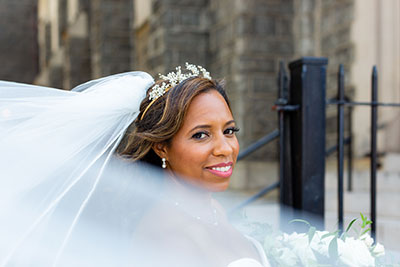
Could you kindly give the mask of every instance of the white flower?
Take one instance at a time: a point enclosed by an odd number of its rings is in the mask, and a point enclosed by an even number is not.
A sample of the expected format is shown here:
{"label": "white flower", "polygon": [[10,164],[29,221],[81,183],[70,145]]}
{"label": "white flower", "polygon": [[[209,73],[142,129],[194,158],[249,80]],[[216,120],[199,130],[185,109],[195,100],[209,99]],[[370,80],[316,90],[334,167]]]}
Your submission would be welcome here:
{"label": "white flower", "polygon": [[282,238],[283,242],[287,243],[293,252],[300,260],[302,264],[303,265],[307,266],[309,262],[314,261],[315,263],[316,259],[315,256],[310,246],[308,237],[307,235],[303,233],[299,234],[295,232],[289,235],[288,236],[285,232]]}
{"label": "white flower", "polygon": [[384,246],[379,243],[377,243],[373,250],[373,252],[376,257],[380,257],[385,255],[385,253]]}
{"label": "white flower", "polygon": [[338,248],[339,258],[341,262],[349,266],[359,267],[370,266],[375,266],[375,259],[371,254],[369,249],[364,241],[357,239],[356,241],[353,237],[349,237],[344,240],[338,239]]}
{"label": "white flower", "polygon": [[298,258],[296,254],[291,250],[287,248],[281,248],[280,251],[281,252],[280,263],[286,266],[296,266],[298,263]]}
{"label": "white flower", "polygon": [[[280,266],[319,266],[320,263],[324,266],[337,266],[364,267],[375,266],[375,258],[385,255],[384,247],[380,244],[373,245],[374,241],[369,234],[365,234],[359,238],[349,237],[341,238],[337,237],[337,233],[331,233],[327,231],[313,231],[311,227],[308,233],[295,233],[290,234],[282,233],[275,237],[275,242],[269,242],[267,247],[265,247],[267,253],[272,252],[269,256],[275,259],[279,267]],[[337,254],[331,251],[333,245],[337,245]],[[313,236],[310,241],[310,234]]]}
{"label": "white flower", "polygon": [[361,240],[363,240],[365,244],[366,244],[368,248],[372,248],[372,246],[374,242],[373,238],[368,234],[365,234],[361,236],[360,239]]}
{"label": "white flower", "polygon": [[334,237],[334,235],[324,236],[329,234],[329,232],[327,231],[316,231],[310,245],[313,250],[316,251],[322,255],[326,256],[327,258],[329,255],[329,245],[332,240]]}

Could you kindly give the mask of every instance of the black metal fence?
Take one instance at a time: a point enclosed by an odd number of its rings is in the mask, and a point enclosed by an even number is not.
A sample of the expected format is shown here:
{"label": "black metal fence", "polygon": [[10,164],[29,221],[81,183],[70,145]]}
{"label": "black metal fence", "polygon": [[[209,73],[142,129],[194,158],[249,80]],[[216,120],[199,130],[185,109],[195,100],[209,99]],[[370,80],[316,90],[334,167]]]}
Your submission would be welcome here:
{"label": "black metal fence", "polygon": [[[354,106],[371,106],[371,131],[370,158],[371,192],[370,205],[372,224],[372,236],[376,237],[376,184],[377,162],[377,136],[378,106],[400,107],[400,103],[378,103],[378,79],[377,68],[373,66],[371,82],[371,102],[355,102],[345,97],[344,68],[340,64],[338,72],[338,91],[336,99],[326,100],[326,67],[328,62],[327,58],[318,58],[306,57],[295,61],[289,64],[290,78],[286,71],[284,64],[280,64],[278,80],[279,93],[275,108],[278,112],[279,127],[250,146],[239,154],[239,159],[242,159],[260,147],[274,140],[279,137],[279,180],[263,189],[257,194],[240,204],[237,208],[241,208],[276,188],[280,187],[280,204],[293,208],[297,217],[307,214],[311,214],[319,218],[318,222],[323,222],[324,216],[325,186],[325,158],[337,151],[338,191],[338,215],[339,229],[343,231],[344,157],[344,145],[348,146],[347,154],[348,190],[352,191],[352,162],[353,158],[352,139],[352,110]],[[337,105],[337,144],[327,149],[325,142],[326,115],[325,114],[327,105]],[[344,127],[345,123],[345,108],[349,108],[347,120],[349,136],[345,137]],[[323,227],[323,223],[316,226]]]}
{"label": "black metal fence", "polygon": [[[371,77],[371,102],[355,102],[345,98],[345,92],[344,79],[345,73],[342,65],[340,65],[338,72],[338,90],[337,99],[335,100],[328,101],[328,104],[333,105],[337,105],[338,121],[337,133],[338,141],[337,159],[338,177],[338,215],[339,229],[343,231],[343,187],[344,145],[344,108],[346,107],[351,108],[355,106],[371,106],[371,122],[370,133],[371,137],[370,148],[370,207],[371,219],[373,223],[371,226],[372,237],[376,238],[377,220],[377,207],[376,203],[377,195],[377,168],[378,164],[377,145],[378,115],[378,107],[400,107],[400,103],[384,103],[378,102],[378,72],[376,66],[373,65]],[[349,176],[349,190],[352,190],[351,181],[351,176]],[[351,173],[352,164],[349,168]]]}

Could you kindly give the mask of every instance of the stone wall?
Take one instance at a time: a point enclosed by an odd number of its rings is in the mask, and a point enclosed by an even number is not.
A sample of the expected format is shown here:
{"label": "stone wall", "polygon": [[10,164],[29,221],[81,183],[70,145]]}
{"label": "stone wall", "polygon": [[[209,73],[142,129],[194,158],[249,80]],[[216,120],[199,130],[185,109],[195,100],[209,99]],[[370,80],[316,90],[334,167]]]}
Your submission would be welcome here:
{"label": "stone wall", "polygon": [[[276,1],[264,1],[252,0],[250,1],[235,1],[233,6],[231,1],[219,1],[212,4],[215,20],[214,26],[210,29],[211,33],[211,50],[213,57],[212,69],[217,73],[221,70],[220,76],[227,78],[227,89],[230,94],[234,111],[239,124],[242,129],[240,136],[242,146],[246,147],[252,142],[273,130],[277,127],[276,120],[277,115],[271,109],[277,97],[277,84],[276,84],[279,60],[293,58],[294,48],[292,35],[293,7],[293,1],[280,2]],[[250,159],[256,160],[275,155],[276,150],[274,146],[268,146],[255,153]],[[278,16],[275,14],[285,14]]]}
{"label": "stone wall", "polygon": [[[327,71],[327,98],[335,98],[337,94],[337,75],[339,64],[343,64],[345,71],[345,91],[346,96],[352,98],[354,94],[354,86],[350,78],[352,65],[354,61],[354,47],[351,38],[351,28],[354,17],[354,0],[342,0],[338,1],[328,0],[322,0],[320,7],[321,16],[320,37],[321,56],[327,57],[329,60]],[[327,147],[336,144],[337,140],[337,136],[336,132],[337,126],[337,110],[336,106],[328,106],[327,111]],[[345,118],[347,119],[349,110],[347,107],[345,110]],[[348,128],[346,124],[346,133]]]}
{"label": "stone wall", "polygon": [[[279,61],[292,59],[294,55],[293,31],[292,27],[293,23],[294,8],[293,1],[261,1],[257,0],[243,1],[235,1],[222,0],[210,2],[210,7],[212,14],[213,22],[210,28],[210,40],[211,70],[214,76],[226,78],[226,88],[231,101],[232,107],[237,123],[241,130],[238,134],[240,144],[242,149],[246,147],[256,140],[277,128],[277,113],[271,109],[277,97],[277,77]],[[277,155],[277,143],[275,142],[262,148],[239,164],[235,176],[232,180],[232,186],[240,188],[253,188],[268,184],[276,179],[275,169],[270,170],[264,161],[275,160]]]}
{"label": "stone wall", "polygon": [[2,0],[0,3],[0,54],[1,61],[0,68],[0,79],[28,83],[32,83],[38,71],[38,55],[37,32],[37,1],[31,0]]}
{"label": "stone wall", "polygon": [[[95,0],[91,1],[83,0],[53,0],[53,2],[42,1],[39,9],[50,9],[47,14],[45,10],[39,25],[40,36],[39,41],[41,59],[40,64],[40,73],[36,79],[36,83],[59,88],[70,89],[79,84],[94,78],[131,70],[133,45],[133,30],[132,26],[133,14],[133,0],[121,0],[117,1],[105,0]],[[54,3],[59,7],[55,11],[53,7]]]}
{"label": "stone wall", "polygon": [[129,71],[131,66],[131,51],[133,47],[132,35],[133,3],[131,0],[95,0],[90,2],[90,43],[92,62],[91,60],[92,78],[100,77],[121,72]]}
{"label": "stone wall", "polygon": [[[351,36],[352,23],[354,19],[354,0],[340,0],[336,1],[330,0],[303,0],[294,2],[295,10],[293,25],[293,37],[295,49],[295,58],[306,56],[326,57],[329,61],[327,68],[327,98],[335,98],[337,94],[337,75],[339,64],[343,64],[346,72],[346,96],[352,97],[354,93],[352,82],[349,78],[351,75],[351,69],[354,58],[354,49]],[[337,143],[337,136],[336,132],[337,126],[337,110],[336,106],[332,105],[327,107],[327,140],[327,148]],[[349,109],[345,109],[346,120],[349,113]],[[346,132],[348,128],[346,124],[345,128]]]}
{"label": "stone wall", "polygon": [[151,7],[151,15],[146,23],[140,26],[136,31],[137,36],[136,45],[138,49],[135,54],[138,59],[138,63],[136,67],[146,70],[153,74],[164,73],[174,70],[174,67],[190,62],[207,67],[210,58],[208,45],[210,20],[207,0],[187,0],[185,1],[171,0],[166,1],[154,0]]}
{"label": "stone wall", "polygon": [[[75,86],[91,79],[92,77],[93,71],[91,67],[91,58],[92,60],[90,45],[90,34],[89,36],[90,28],[90,7],[87,1],[79,1],[77,11],[69,15],[69,20],[64,24],[62,35],[62,45],[64,54],[63,73],[63,88],[69,89],[75,87]],[[67,16],[65,9],[60,8],[60,22],[62,18]],[[70,12],[74,12],[71,9]]]}
{"label": "stone wall", "polygon": [[38,31],[39,33],[39,61],[40,71],[34,82],[36,83],[57,88],[70,89],[76,85],[91,79],[89,36],[89,6],[87,1],[83,0],[51,0],[53,1],[40,0],[38,9],[39,15]]}

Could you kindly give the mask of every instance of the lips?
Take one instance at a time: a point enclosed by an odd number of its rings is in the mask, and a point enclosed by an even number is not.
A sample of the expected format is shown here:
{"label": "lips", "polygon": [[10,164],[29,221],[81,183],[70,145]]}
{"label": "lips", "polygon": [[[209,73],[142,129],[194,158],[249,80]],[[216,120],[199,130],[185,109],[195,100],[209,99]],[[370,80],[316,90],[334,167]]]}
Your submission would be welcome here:
{"label": "lips", "polygon": [[231,176],[233,171],[233,164],[232,162],[228,162],[226,163],[222,163],[211,166],[206,167],[206,169],[215,175],[216,175],[223,178],[227,178]]}

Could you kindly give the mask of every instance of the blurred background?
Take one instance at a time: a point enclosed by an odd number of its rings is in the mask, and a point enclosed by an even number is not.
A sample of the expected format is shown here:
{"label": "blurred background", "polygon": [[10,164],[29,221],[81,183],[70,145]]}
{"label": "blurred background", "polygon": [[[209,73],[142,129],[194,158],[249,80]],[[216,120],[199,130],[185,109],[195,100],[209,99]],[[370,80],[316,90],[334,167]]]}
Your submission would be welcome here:
{"label": "blurred background", "polygon": [[[0,79],[48,86],[68,90],[85,81],[116,73],[134,70],[147,71],[155,77],[159,73],[166,73],[187,62],[202,65],[210,71],[213,78],[225,79],[236,121],[241,130],[238,136],[241,148],[245,148],[259,138],[277,128],[277,114],[272,108],[278,96],[277,75],[280,60],[286,63],[304,56],[327,57],[329,61],[327,72],[327,98],[335,98],[337,93],[337,70],[340,63],[344,65],[346,76],[346,96],[355,101],[370,101],[371,68],[377,64],[379,75],[379,101],[400,103],[400,1],[394,0],[164,0],[0,0]],[[400,108],[381,108],[379,112],[378,148],[379,156],[379,188],[378,211],[380,222],[378,237],[388,245],[400,249],[396,241],[400,239],[400,125]],[[353,115],[354,152],[356,156],[354,172],[354,191],[346,193],[346,218],[357,217],[360,210],[368,214],[368,161],[363,157],[370,153],[370,110],[364,107],[355,107]],[[232,179],[231,190],[248,195],[278,180],[278,146],[276,141],[259,150],[239,163]],[[336,213],[335,165],[328,160],[326,180],[326,219],[334,224]],[[336,107],[327,107],[327,147],[336,142]],[[266,198],[272,203],[270,212],[274,212],[278,196],[276,191]]]}

